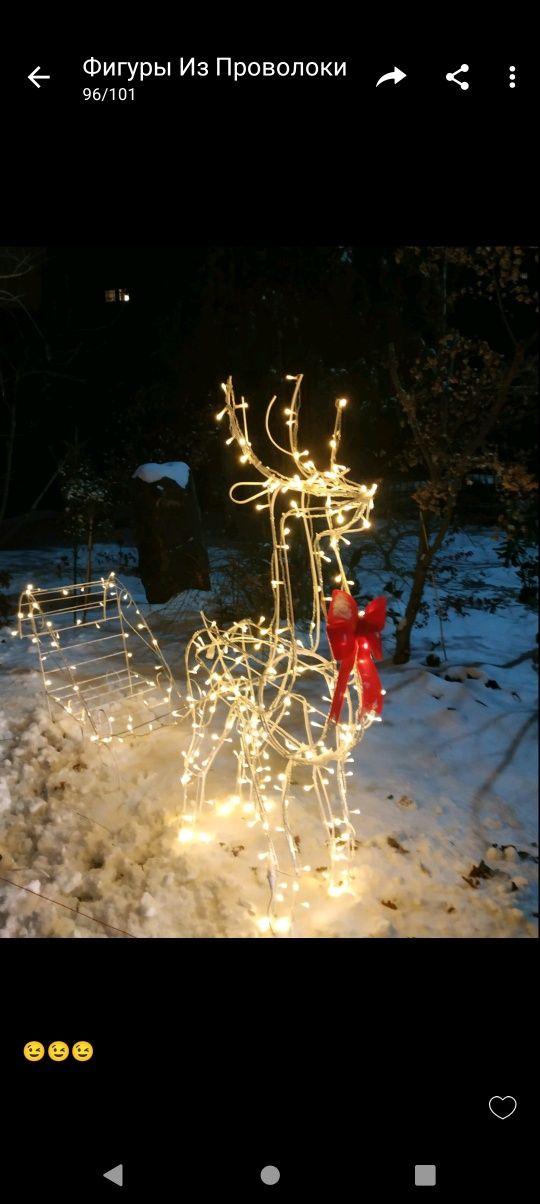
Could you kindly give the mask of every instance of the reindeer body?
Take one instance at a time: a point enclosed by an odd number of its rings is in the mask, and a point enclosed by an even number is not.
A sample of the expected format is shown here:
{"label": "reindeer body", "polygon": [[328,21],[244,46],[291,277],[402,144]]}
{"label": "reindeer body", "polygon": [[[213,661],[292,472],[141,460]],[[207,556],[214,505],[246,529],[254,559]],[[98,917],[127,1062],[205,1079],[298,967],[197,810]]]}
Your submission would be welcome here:
{"label": "reindeer body", "polygon": [[[272,931],[287,931],[289,921],[279,901],[292,904],[275,890],[278,876],[291,876],[293,892],[301,872],[297,837],[291,825],[291,778],[316,797],[329,854],[329,893],[338,895],[348,888],[348,867],[354,854],[355,834],[347,806],[345,769],[354,747],[377,715],[362,713],[362,686],[358,673],[346,690],[344,722],[332,723],[328,718],[337,672],[335,661],[320,649],[330,599],[323,582],[327,564],[340,589],[350,593],[340,549],[350,534],[367,528],[375,490],[348,480],[348,468],[336,462],[345,400],[338,400],[328,468],[321,472],[297,442],[302,375],[298,375],[287,415],[289,448],[280,447],[271,434],[269,422],[275,397],[267,409],[266,428],[270,442],[291,460],[291,476],[265,465],[254,452],[249,439],[245,400],[236,403],[231,379],[224,385],[226,405],[219,417],[229,416],[230,439],[240,450],[240,459],[256,472],[257,479],[235,483],[230,492],[234,501],[268,510],[272,540],[271,583],[273,606],[270,619],[243,619],[223,629],[203,616],[203,626],[193,635],[186,652],[186,672],[193,731],[183,774],[185,822],[194,824],[203,810],[208,773],[228,743],[237,759],[236,792],[230,807],[247,804],[267,837],[267,879],[271,890],[268,914]],[[312,615],[307,636],[300,638],[295,620],[288,553],[293,539],[301,535],[307,543],[312,591]],[[315,674],[323,704],[313,703],[311,682]]]}

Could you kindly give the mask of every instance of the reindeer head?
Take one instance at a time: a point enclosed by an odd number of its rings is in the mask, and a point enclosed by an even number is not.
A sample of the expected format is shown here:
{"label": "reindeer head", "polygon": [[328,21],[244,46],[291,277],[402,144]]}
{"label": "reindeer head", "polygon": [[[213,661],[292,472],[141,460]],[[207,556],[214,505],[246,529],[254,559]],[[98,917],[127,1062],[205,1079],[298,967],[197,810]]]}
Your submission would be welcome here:
{"label": "reindeer head", "polygon": [[308,450],[299,450],[299,427],[300,391],[303,374],[285,378],[295,383],[290,404],[285,410],[288,446],[282,446],[273,436],[269,425],[276,396],[271,399],[266,412],[265,427],[271,445],[290,460],[290,475],[263,462],[253,449],[249,434],[247,414],[248,404],[244,398],[236,402],[231,377],[223,386],[227,404],[216,417],[220,421],[228,415],[230,433],[226,444],[237,444],[241,462],[257,472],[257,479],[237,481],[230,490],[231,499],[240,504],[254,504],[257,510],[269,510],[273,547],[271,586],[275,593],[276,609],[279,614],[283,592],[288,622],[293,623],[287,553],[290,549],[289,539],[294,522],[302,524],[309,551],[313,591],[312,642],[318,645],[320,614],[325,616],[330,596],[324,592],[323,565],[334,565],[331,584],[349,592],[350,584],[341,558],[341,545],[350,545],[349,534],[369,529],[376,485],[367,486],[350,480],[348,467],[337,460],[341,439],[343,413],[347,403],[343,397],[337,400],[334,427],[329,443],[330,451],[328,467],[319,468],[311,458]]}

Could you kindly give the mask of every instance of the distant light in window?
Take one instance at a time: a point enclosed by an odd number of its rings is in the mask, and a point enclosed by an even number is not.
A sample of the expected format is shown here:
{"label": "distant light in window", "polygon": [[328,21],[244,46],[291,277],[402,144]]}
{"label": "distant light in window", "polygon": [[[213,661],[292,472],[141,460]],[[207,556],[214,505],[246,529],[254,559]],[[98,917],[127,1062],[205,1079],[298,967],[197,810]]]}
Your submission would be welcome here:
{"label": "distant light in window", "polygon": [[130,302],[130,293],[123,289],[110,289],[105,291],[105,302]]}

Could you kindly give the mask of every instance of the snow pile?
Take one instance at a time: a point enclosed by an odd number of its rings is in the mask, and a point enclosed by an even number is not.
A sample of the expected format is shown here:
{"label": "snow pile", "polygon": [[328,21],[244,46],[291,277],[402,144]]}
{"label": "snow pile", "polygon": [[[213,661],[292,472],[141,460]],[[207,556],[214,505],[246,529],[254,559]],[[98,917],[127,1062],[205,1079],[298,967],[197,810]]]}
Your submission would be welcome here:
{"label": "snow pile", "polygon": [[[431,668],[425,663],[441,633],[435,617],[415,635],[415,656],[407,666],[378,665],[387,692],[383,723],[373,726],[355,751],[348,796],[358,843],[351,893],[329,899],[327,885],[328,856],[311,796],[292,780],[291,820],[306,870],[296,901],[293,935],[306,937],[531,937],[537,934],[536,723],[537,676],[529,653],[535,646],[536,616],[517,602],[518,578],[493,561],[486,535],[484,578],[497,588],[504,573],[505,605],[493,614],[473,608],[466,614],[451,613],[443,626],[447,658]],[[191,843],[179,842],[182,754],[190,739],[189,722],[109,746],[91,744],[68,716],[53,724],[46,712],[34,648],[3,629],[0,635],[0,761],[0,936],[260,937],[270,894],[260,853],[266,846],[247,806],[235,803],[233,761],[218,761],[207,786],[212,803]],[[30,577],[43,586],[54,579],[55,551],[2,554],[0,564],[13,574],[14,590]],[[178,624],[160,629],[158,608],[145,610],[171,664],[180,674],[184,643],[199,620],[195,608],[183,610]],[[380,593],[386,579],[374,558],[362,565],[362,588],[368,597]],[[123,576],[137,601],[143,600],[140,581]]]}
{"label": "snow pile", "polygon": [[148,483],[152,483],[160,481],[165,477],[174,481],[182,488],[186,489],[189,479],[189,466],[183,462],[167,462],[160,464],[151,462],[139,466],[133,474],[133,478],[138,478]]}

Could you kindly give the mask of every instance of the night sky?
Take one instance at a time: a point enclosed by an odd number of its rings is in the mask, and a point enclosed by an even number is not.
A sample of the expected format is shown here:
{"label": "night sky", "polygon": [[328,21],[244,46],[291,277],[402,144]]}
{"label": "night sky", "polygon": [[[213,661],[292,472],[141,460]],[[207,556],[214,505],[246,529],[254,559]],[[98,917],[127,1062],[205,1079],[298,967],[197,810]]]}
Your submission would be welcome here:
{"label": "night sky", "polygon": [[[7,517],[29,510],[74,441],[98,471],[115,469],[128,480],[138,462],[153,459],[184,459],[193,466],[203,507],[218,512],[226,495],[229,467],[224,460],[214,420],[221,382],[229,373],[251,401],[254,432],[273,390],[286,396],[283,380],[287,372],[305,372],[303,411],[304,437],[316,452],[320,431],[329,421],[335,396],[345,392],[351,401],[346,428],[352,469],[362,478],[380,479],[389,469],[380,459],[380,449],[397,439],[396,415],[387,402],[392,391],[382,364],[389,337],[399,337],[409,355],[416,339],[426,336],[426,284],[422,276],[404,278],[391,247],[186,246],[166,244],[147,246],[51,246],[31,250],[38,266],[17,284],[19,304],[3,305],[0,316],[4,387],[17,390],[17,424]],[[468,335],[488,338],[491,344],[504,353],[506,337],[493,306],[464,297],[457,308],[460,327]],[[39,503],[40,509],[57,510],[63,505],[57,477]],[[106,290],[127,290],[130,302],[106,303]],[[530,311],[519,317],[524,334],[532,327]],[[1,431],[5,445],[9,422],[4,408]]]}

